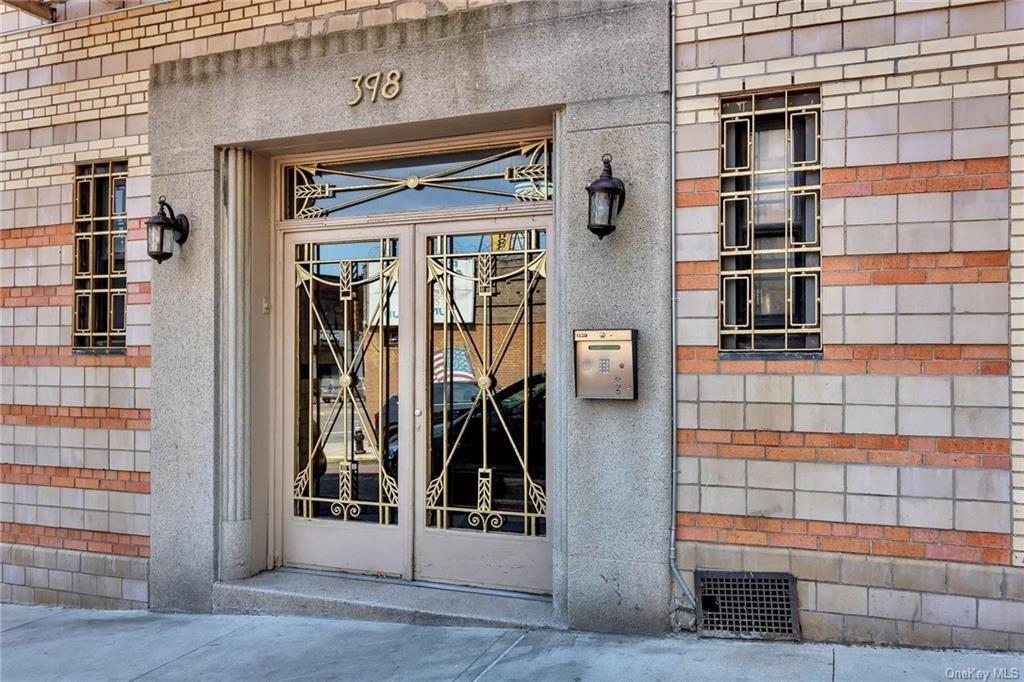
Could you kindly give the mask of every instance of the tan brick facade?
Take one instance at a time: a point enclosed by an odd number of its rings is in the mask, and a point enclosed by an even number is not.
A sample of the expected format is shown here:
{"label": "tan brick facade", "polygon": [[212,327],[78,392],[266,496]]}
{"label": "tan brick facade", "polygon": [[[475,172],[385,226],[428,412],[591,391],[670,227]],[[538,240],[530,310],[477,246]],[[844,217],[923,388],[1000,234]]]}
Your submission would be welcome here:
{"label": "tan brick facade", "polygon": [[[174,0],[152,3],[131,0],[121,12],[88,0],[77,0],[59,5],[53,24],[0,5],[0,301],[0,516],[3,551],[2,600],[114,607],[145,605],[149,528],[150,267],[142,220],[151,214],[147,108],[149,73],[151,64],[327,33],[439,15],[487,3],[478,1],[280,0]],[[76,163],[127,158],[128,261],[127,348],[123,354],[73,354],[71,347],[72,178]],[[54,548],[72,569],[57,568],[42,548]],[[127,574],[119,568],[120,556],[140,557]]]}
{"label": "tan brick facade", "polygon": [[[679,530],[684,567],[792,571],[800,581],[801,620],[806,637],[938,646],[1023,647],[1024,635],[1021,594],[1003,591],[1003,575],[1014,584],[1022,580],[1020,458],[1011,420],[1012,357],[1010,283],[1018,280],[1012,255],[1011,197],[1020,192],[1013,112],[1024,77],[1024,4],[1017,2],[738,2],[677,2],[678,106],[677,262]],[[719,94],[804,86],[821,88],[821,302],[823,350],[818,357],[732,357],[718,350]],[[911,569],[972,576],[956,584],[894,585],[893,570]],[[878,569],[852,576],[855,555],[867,555]],[[990,564],[998,575],[990,588],[980,587],[987,572]],[[987,598],[983,608],[969,594]]]}
{"label": "tan brick facade", "polygon": [[[1020,406],[1022,303],[1020,259],[1024,222],[1024,4],[1021,0],[679,0],[675,5],[677,146],[675,295],[677,303],[677,543],[680,570],[709,569],[792,572],[798,580],[801,625],[806,638],[918,645],[1024,649],[1024,419]],[[145,253],[143,219],[151,213],[148,101],[151,65],[314,36],[470,10],[482,0],[168,0],[92,17],[89,2],[68,3],[52,25],[0,6],[0,506],[3,601],[135,608],[148,604],[152,264]],[[805,86],[821,88],[821,161],[822,352],[796,356],[735,358],[719,349],[720,96]],[[72,182],[76,163],[127,158],[127,348],[124,354],[72,353]]]}

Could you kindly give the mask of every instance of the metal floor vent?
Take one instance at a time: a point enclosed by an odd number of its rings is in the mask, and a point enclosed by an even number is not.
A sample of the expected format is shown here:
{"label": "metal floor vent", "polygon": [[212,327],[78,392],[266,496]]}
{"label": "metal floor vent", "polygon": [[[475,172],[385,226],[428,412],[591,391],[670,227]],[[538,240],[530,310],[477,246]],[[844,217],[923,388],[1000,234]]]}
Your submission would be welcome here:
{"label": "metal floor vent", "polygon": [[796,582],[794,576],[784,573],[766,573],[711,571],[695,571],[697,599],[698,632],[703,636],[762,639],[800,639],[796,597]]}

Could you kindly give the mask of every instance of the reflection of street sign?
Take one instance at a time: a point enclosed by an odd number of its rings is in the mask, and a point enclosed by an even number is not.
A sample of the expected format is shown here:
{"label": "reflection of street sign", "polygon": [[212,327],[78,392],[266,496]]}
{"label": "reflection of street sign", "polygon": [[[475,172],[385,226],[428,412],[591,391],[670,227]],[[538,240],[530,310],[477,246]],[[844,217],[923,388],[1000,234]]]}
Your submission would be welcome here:
{"label": "reflection of street sign", "polygon": [[[397,281],[391,286],[392,280],[385,278],[379,278],[364,286],[366,304],[363,309],[364,324],[368,326],[376,326],[379,320],[378,306],[380,305],[380,297],[382,290],[386,293],[390,287],[391,292],[386,302],[386,318],[384,322],[385,326],[399,326],[399,289]],[[367,279],[376,275],[380,272],[380,263],[368,262],[366,266]]]}
{"label": "reflection of street sign", "polygon": [[[475,283],[473,279],[475,272],[475,260],[471,258],[449,260],[450,269],[466,277],[459,277],[448,275],[446,279],[446,285],[454,302],[462,321],[466,323],[473,323],[475,315]],[[364,309],[364,323],[368,326],[376,325],[378,321],[377,313],[382,286],[386,292],[391,283],[386,278],[382,284],[379,279],[364,286],[366,302]],[[384,326],[399,326],[399,285],[395,281],[387,305],[387,316]],[[445,318],[445,298],[436,286],[433,301],[433,323],[443,323]],[[367,276],[372,277],[380,270],[379,263],[367,263]]]}
{"label": "reflection of street sign", "polygon": [[446,305],[445,295],[439,290],[439,286],[446,286],[458,312],[458,316],[453,314],[453,322],[461,318],[461,322],[468,323],[474,323],[475,303],[475,282],[473,278],[475,274],[475,258],[457,258],[447,261],[451,270],[465,276],[461,277],[446,275],[443,281],[434,287],[433,308],[433,323],[443,323],[445,319]]}
{"label": "reflection of street sign", "polygon": [[321,330],[316,330],[315,333],[320,340],[325,340],[328,335],[332,338],[335,344],[339,346],[343,344],[344,338],[342,330],[332,329],[327,332],[326,336]]}

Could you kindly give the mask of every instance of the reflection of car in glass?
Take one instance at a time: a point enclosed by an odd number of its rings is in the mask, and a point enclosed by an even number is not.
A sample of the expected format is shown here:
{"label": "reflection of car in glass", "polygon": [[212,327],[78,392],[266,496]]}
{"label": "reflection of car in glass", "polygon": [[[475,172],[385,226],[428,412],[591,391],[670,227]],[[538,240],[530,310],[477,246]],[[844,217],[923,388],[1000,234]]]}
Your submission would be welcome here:
{"label": "reflection of car in glass", "polygon": [[319,386],[320,402],[333,402],[337,397],[340,391],[340,377],[334,376],[320,378]]}
{"label": "reflection of car in glass", "polygon": [[[506,499],[513,509],[521,508],[523,496],[523,470],[516,452],[525,457],[529,475],[542,486],[545,479],[545,387],[545,374],[539,373],[528,378],[528,394],[524,389],[524,380],[513,383],[494,394],[494,403],[498,404],[501,419],[495,414],[494,405],[488,401],[486,432],[487,466],[492,469],[492,502],[496,510],[502,508]],[[450,420],[447,428],[449,450],[462,432],[462,437],[449,463],[449,504],[476,507],[478,470],[483,462],[484,433],[483,412],[479,407],[471,412],[466,412]],[[435,419],[432,431],[434,453],[443,453],[444,425]],[[432,457],[436,469],[430,476],[437,476],[444,457]],[[530,417],[526,419],[527,397]]]}
{"label": "reflection of car in glass", "polygon": [[[442,418],[446,397],[446,393],[449,388],[451,397],[448,407],[449,420],[464,413],[471,408],[479,392],[476,382],[458,381],[449,383],[445,382],[434,383],[432,387],[432,400],[433,422],[437,423]],[[397,475],[398,427],[399,415],[397,394],[389,397],[384,411],[387,415],[386,438],[387,446],[384,453],[385,465],[389,473]],[[374,417],[374,423],[378,423],[380,419],[379,414]]]}

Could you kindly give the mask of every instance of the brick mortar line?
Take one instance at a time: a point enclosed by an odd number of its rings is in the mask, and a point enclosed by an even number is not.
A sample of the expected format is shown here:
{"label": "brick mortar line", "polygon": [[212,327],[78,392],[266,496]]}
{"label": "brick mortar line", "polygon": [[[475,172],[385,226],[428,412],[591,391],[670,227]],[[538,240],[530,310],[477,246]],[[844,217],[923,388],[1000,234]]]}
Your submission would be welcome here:
{"label": "brick mortar line", "polygon": [[71,346],[0,346],[0,356],[4,357],[3,366],[37,366],[125,367],[144,368],[151,366],[151,346],[128,346],[125,353],[111,354],[95,354],[85,351],[76,354]]}
{"label": "brick mortar line", "polygon": [[[35,289],[57,289],[51,293],[34,291],[26,295],[14,295],[0,288],[0,307],[13,308],[42,307],[73,307],[75,292],[70,285],[62,285],[54,287],[13,287],[14,290]],[[152,303],[152,294],[148,291],[141,291],[133,292],[129,286],[126,301],[127,305],[144,305]],[[57,325],[65,328],[70,325]]]}
{"label": "brick mortar line", "polygon": [[[166,17],[174,14],[174,22],[199,19],[208,15],[223,15],[241,11],[247,8],[274,7],[274,2],[257,2],[239,7],[212,9],[201,3],[160,7],[132,7],[108,16],[91,15],[12,31],[4,35],[15,43],[15,48],[29,50],[55,47],[62,52],[87,49],[83,47],[74,48],[69,44],[91,35],[88,27],[115,22],[124,27],[121,31],[144,31],[151,24],[170,21],[165,18],[159,21],[153,15]],[[336,17],[361,16],[368,10],[393,10],[404,4],[419,5],[398,0],[382,0],[380,4],[349,8],[318,14],[315,6],[282,10],[274,9],[269,15],[281,15],[280,20],[272,23],[266,20],[267,15],[262,13],[235,19],[227,17],[177,31],[176,34],[191,32],[191,37],[175,36],[175,40],[140,48],[121,50],[62,63],[72,63],[105,56],[126,54],[144,49],[175,45],[180,46],[186,43],[225,36],[233,37],[254,31],[277,28],[297,28],[322,21],[325,30],[314,35],[334,33],[327,29],[329,20]],[[54,36],[60,37],[40,44],[16,48],[18,41],[27,41]],[[102,75],[92,79],[116,78],[136,70],[126,70]],[[41,90],[62,84],[51,83],[43,86],[34,86],[12,91]],[[238,25],[235,29],[211,32],[211,28],[221,28]],[[133,39],[122,39],[112,44],[130,43]],[[279,42],[287,38],[280,38],[267,43]],[[260,23],[253,23],[254,18],[261,19]],[[136,39],[150,36],[140,34]]]}
{"label": "brick mortar line", "polygon": [[677,540],[689,540],[728,544],[765,546],[923,559],[938,559],[956,562],[1009,565],[1011,534],[849,523],[688,512],[677,512]]}
{"label": "brick mortar line", "polygon": [[909,194],[972,191],[992,189],[1006,189],[1009,185],[1009,156],[934,162],[918,162],[872,166],[852,166],[822,169],[822,199]]}
{"label": "brick mortar line", "polygon": [[0,409],[0,423],[15,425],[50,426],[73,426],[87,428],[103,428],[137,430],[149,430],[151,421],[150,409],[130,408],[105,408],[1,404]]}
{"label": "brick mortar line", "polygon": [[45,465],[31,465],[3,463],[0,467],[0,483],[66,488],[91,489],[115,492],[127,492],[141,494],[151,493],[149,472],[144,472],[76,467],[60,467]]}
{"label": "brick mortar line", "polygon": [[930,466],[969,469],[1010,470],[1010,440],[993,438],[910,436],[879,436],[874,434],[759,431],[681,428],[676,431],[677,456],[791,462],[818,462],[904,466]]}
{"label": "brick mortar line", "polygon": [[[733,359],[713,346],[676,346],[676,373],[685,375],[702,374],[824,374],[831,375],[888,374],[898,376],[936,376],[940,375],[961,376],[1007,376],[1010,372],[1010,363],[1007,352],[1000,352],[989,357],[963,357],[964,349],[979,347],[954,344],[894,344],[882,346],[865,346],[841,344],[825,346],[822,356],[808,359],[781,357],[777,359]],[[932,356],[920,357],[915,351],[932,348]],[[989,347],[1009,350],[1007,346],[997,345]]]}
{"label": "brick mortar line", "polygon": [[8,522],[1,522],[0,527],[0,541],[15,544],[50,547],[131,556],[150,557],[150,536],[123,534]]}
{"label": "brick mortar line", "polygon": [[[61,284],[24,287],[0,287],[0,307],[13,308],[62,306],[71,307],[74,299],[74,290],[72,284]],[[57,264],[57,267],[66,267],[66,264]]]}
{"label": "brick mortar line", "polygon": [[[73,246],[76,236],[85,236],[90,233],[75,234],[74,224],[61,222],[28,226],[4,228],[0,230],[0,249],[43,248],[50,246]],[[128,224],[126,231],[127,241],[144,242],[147,237],[143,218],[124,218]],[[18,207],[21,208],[41,208],[50,204],[36,204],[31,207]],[[39,240],[46,240],[46,243],[31,243]],[[61,185],[48,185],[47,187],[58,187]],[[57,205],[64,206],[63,202]]]}
{"label": "brick mortar line", "polygon": [[[913,77],[917,75],[999,66],[1017,61],[1014,50],[1018,46],[1011,43],[943,50],[924,54],[899,54],[900,50],[949,39],[944,38],[926,41],[912,41],[865,48],[844,49],[793,56],[718,64],[678,70],[675,75],[677,86],[677,99],[701,98],[726,91],[749,90],[790,85],[794,76],[799,77],[798,84],[821,83],[825,85],[852,81],[857,82],[882,78]],[[1014,39],[1017,28],[988,34],[983,33],[959,37],[966,38],[989,35],[1000,35]],[[749,67],[758,63],[766,68],[758,73],[737,73],[733,67]],[[986,56],[976,61],[959,62],[956,57],[981,54]],[[1011,80],[1013,76],[994,74],[987,81]],[[949,83],[950,88],[969,83]],[[878,54],[882,50],[889,50],[888,54]],[[820,72],[826,72],[824,79]]]}
{"label": "brick mortar line", "polygon": [[74,241],[73,225],[65,223],[56,223],[56,224],[27,227],[0,229],[0,249],[34,248],[52,246],[71,246]]}
{"label": "brick mortar line", "polygon": [[[911,586],[903,582],[896,584],[887,580],[869,581],[862,576],[846,576],[842,574],[839,562],[850,561],[847,553],[816,551],[812,559],[833,560],[837,562],[833,576],[823,576],[812,569],[805,571],[791,569],[798,581],[852,586],[889,591],[914,592],[931,595],[956,595],[974,599],[1024,601],[1024,595],[1015,596],[1004,582],[1000,582],[997,589],[988,594],[964,584],[964,578],[974,572],[971,568],[987,573],[994,569],[1006,576],[1018,574],[1020,570],[1015,566],[992,567],[985,566],[965,567],[963,563],[939,559],[922,559],[916,561],[934,567],[941,566],[943,577],[941,587],[926,586],[922,584]],[[717,543],[694,540],[676,540],[683,542],[732,551],[739,557],[753,546],[749,545]],[[691,564],[678,566],[683,571],[702,570],[733,570],[713,562],[704,565],[695,561]],[[953,570],[958,577],[957,584],[950,585],[946,575],[947,570]],[[796,559],[802,564],[808,553],[804,552],[796,555],[788,555],[791,561]],[[783,548],[788,552],[802,552],[797,548]],[[773,549],[765,547],[766,552]]]}
{"label": "brick mortar line", "polygon": [[[1010,185],[1009,156],[999,156],[957,160],[912,162],[861,166],[846,166],[821,169],[821,195],[822,199],[908,194],[971,191],[1006,188]],[[720,191],[720,176],[705,177],[677,180],[675,184],[675,207],[718,206]]]}
{"label": "brick mortar line", "polygon": [[[976,251],[923,252],[834,255],[822,257],[822,287],[893,285],[897,284],[976,284],[1009,282],[1010,250],[984,250]],[[720,271],[718,260],[700,261],[677,261],[674,275],[676,291],[718,291]]]}
{"label": "brick mortar line", "polygon": [[[874,0],[859,0],[844,6],[808,9],[798,3],[799,10],[779,11],[780,7],[792,4],[780,1],[772,2],[777,13],[764,16],[756,16],[752,13],[746,18],[736,17],[734,12],[752,8],[738,5],[678,15],[679,19],[690,19],[689,25],[674,30],[676,34],[682,31],[693,31],[695,39],[675,41],[681,45],[725,38],[810,28],[818,28],[870,19],[882,19],[931,10],[946,10],[988,3],[992,0],[963,0],[954,7],[918,7],[910,3],[886,3]],[[734,25],[741,24],[740,33],[697,38],[697,33],[702,30]],[[873,7],[887,5],[891,8],[883,11],[872,11]],[[706,22],[700,23],[698,17],[706,18]],[[794,19],[799,21],[807,23],[794,23]],[[723,19],[714,20],[716,15]],[[782,22],[785,26],[775,26]]]}

